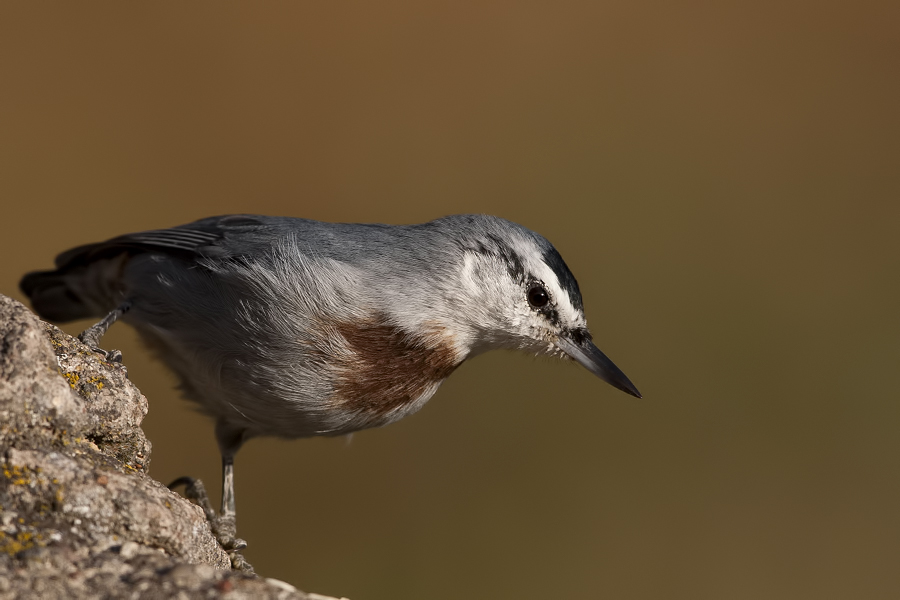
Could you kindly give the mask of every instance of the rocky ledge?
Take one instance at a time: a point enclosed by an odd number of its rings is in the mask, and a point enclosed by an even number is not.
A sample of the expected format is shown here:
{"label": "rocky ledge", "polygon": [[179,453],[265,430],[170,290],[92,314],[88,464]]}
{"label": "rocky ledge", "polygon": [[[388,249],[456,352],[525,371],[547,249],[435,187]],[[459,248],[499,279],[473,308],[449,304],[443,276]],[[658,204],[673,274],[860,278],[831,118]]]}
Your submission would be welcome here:
{"label": "rocky ledge", "polygon": [[201,510],[147,474],[151,446],[139,425],[147,411],[147,401],[119,365],[107,363],[74,338],[38,318],[20,303],[0,294],[0,598],[195,598],[333,600],[329,597],[301,592],[283,582],[232,572],[228,556],[217,543]]}

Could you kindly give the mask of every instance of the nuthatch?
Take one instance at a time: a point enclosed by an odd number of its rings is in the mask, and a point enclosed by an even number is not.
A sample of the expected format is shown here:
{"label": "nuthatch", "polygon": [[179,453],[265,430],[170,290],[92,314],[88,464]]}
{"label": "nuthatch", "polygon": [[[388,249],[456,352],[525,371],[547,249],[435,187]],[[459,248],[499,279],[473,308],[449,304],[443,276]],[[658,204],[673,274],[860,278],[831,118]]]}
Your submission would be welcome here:
{"label": "nuthatch", "polygon": [[99,349],[101,335],[120,317],[134,326],[146,342],[179,375],[184,394],[215,419],[215,431],[223,462],[222,510],[216,516],[198,482],[185,477],[172,485],[187,484],[189,495],[200,502],[236,567],[249,568],[237,552],[246,544],[235,537],[233,457],[247,439],[264,435],[288,438],[345,434],[390,423],[418,410],[465,359],[492,349],[509,348],[572,358],[612,386],[640,398],[635,385],[592,343],[577,282],[557,251],[544,237],[515,223],[485,215],[454,215],[419,225],[339,224],[284,217],[234,215],[209,218],[173,228],[131,234],[69,250],[56,257],[57,270],[28,273],[19,284],[41,317],[60,322],[106,316],[79,336],[85,343],[115,361],[120,355]]}

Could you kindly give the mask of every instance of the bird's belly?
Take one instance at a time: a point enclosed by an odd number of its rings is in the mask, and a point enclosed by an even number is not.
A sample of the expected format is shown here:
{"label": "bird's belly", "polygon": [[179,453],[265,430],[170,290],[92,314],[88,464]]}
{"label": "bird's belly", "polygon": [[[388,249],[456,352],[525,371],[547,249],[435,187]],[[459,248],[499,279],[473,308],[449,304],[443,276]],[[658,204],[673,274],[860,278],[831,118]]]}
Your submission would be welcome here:
{"label": "bird's belly", "polygon": [[254,396],[243,394],[238,398],[226,393],[218,398],[226,397],[226,402],[201,400],[201,404],[208,405],[230,422],[245,428],[251,436],[273,436],[287,438],[342,435],[366,429],[387,425],[417,411],[434,395],[442,381],[430,381],[415,388],[417,396],[410,397],[407,390],[392,396],[383,390],[366,398],[357,396],[345,397],[334,395],[324,399],[290,397],[274,398],[264,392]]}

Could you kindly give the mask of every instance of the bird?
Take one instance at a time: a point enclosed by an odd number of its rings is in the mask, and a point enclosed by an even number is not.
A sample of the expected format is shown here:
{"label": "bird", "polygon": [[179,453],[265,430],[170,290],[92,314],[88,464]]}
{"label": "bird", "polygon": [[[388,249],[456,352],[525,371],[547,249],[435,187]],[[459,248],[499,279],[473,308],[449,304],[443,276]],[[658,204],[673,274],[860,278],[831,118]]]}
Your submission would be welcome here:
{"label": "bird", "polygon": [[240,552],[247,544],[236,536],[234,456],[247,440],[259,436],[294,438],[341,435],[389,424],[420,409],[448,376],[466,360],[490,350],[508,349],[572,359],[614,387],[640,399],[641,395],[629,379],[592,341],[578,283],[555,247],[539,233],[497,216],[472,214],[449,216],[414,225],[332,223],[299,218],[255,215],[220,215],[169,228],[132,233],[71,249],[56,256],[56,269],[26,273],[19,285],[41,317],[58,323],[87,318],[103,318],[78,337],[110,362],[121,362],[121,352],[101,349],[100,340],[110,325],[120,319],[134,327],[150,349],[177,374],[183,395],[213,419],[223,467],[222,506],[216,515],[201,482],[185,476],[169,486],[185,485],[185,495],[201,505],[234,568],[253,572]]}

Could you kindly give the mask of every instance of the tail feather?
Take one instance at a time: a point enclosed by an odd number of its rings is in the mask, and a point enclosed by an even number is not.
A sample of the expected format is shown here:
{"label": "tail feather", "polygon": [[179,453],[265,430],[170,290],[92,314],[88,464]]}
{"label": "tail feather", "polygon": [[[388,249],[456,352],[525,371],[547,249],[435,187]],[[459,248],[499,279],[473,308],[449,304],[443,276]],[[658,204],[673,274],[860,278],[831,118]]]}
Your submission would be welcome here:
{"label": "tail feather", "polygon": [[184,226],[167,229],[140,232],[116,237],[106,241],[79,246],[63,252],[55,258],[56,270],[34,272],[24,275],[19,287],[28,296],[39,315],[48,320],[63,322],[84,318],[104,316],[125,300],[123,277],[128,260],[134,256],[148,253],[182,258],[195,262],[199,256],[225,256],[238,251],[220,246],[224,241],[226,232],[249,235],[251,241],[258,238],[256,232],[265,224],[256,216],[232,215],[206,219]]}
{"label": "tail feather", "polygon": [[43,318],[55,322],[66,322],[79,319],[103,317],[122,300],[120,276],[129,255],[120,248],[107,249],[104,244],[92,244],[73,249],[63,253],[56,258],[57,269],[50,271],[37,271],[26,274],[20,281],[20,288],[29,298],[35,311]]}
{"label": "tail feather", "polygon": [[70,287],[65,274],[58,271],[37,271],[26,274],[20,282],[20,288],[29,298],[35,311],[44,319],[56,322],[65,322],[95,316],[94,313]]}

